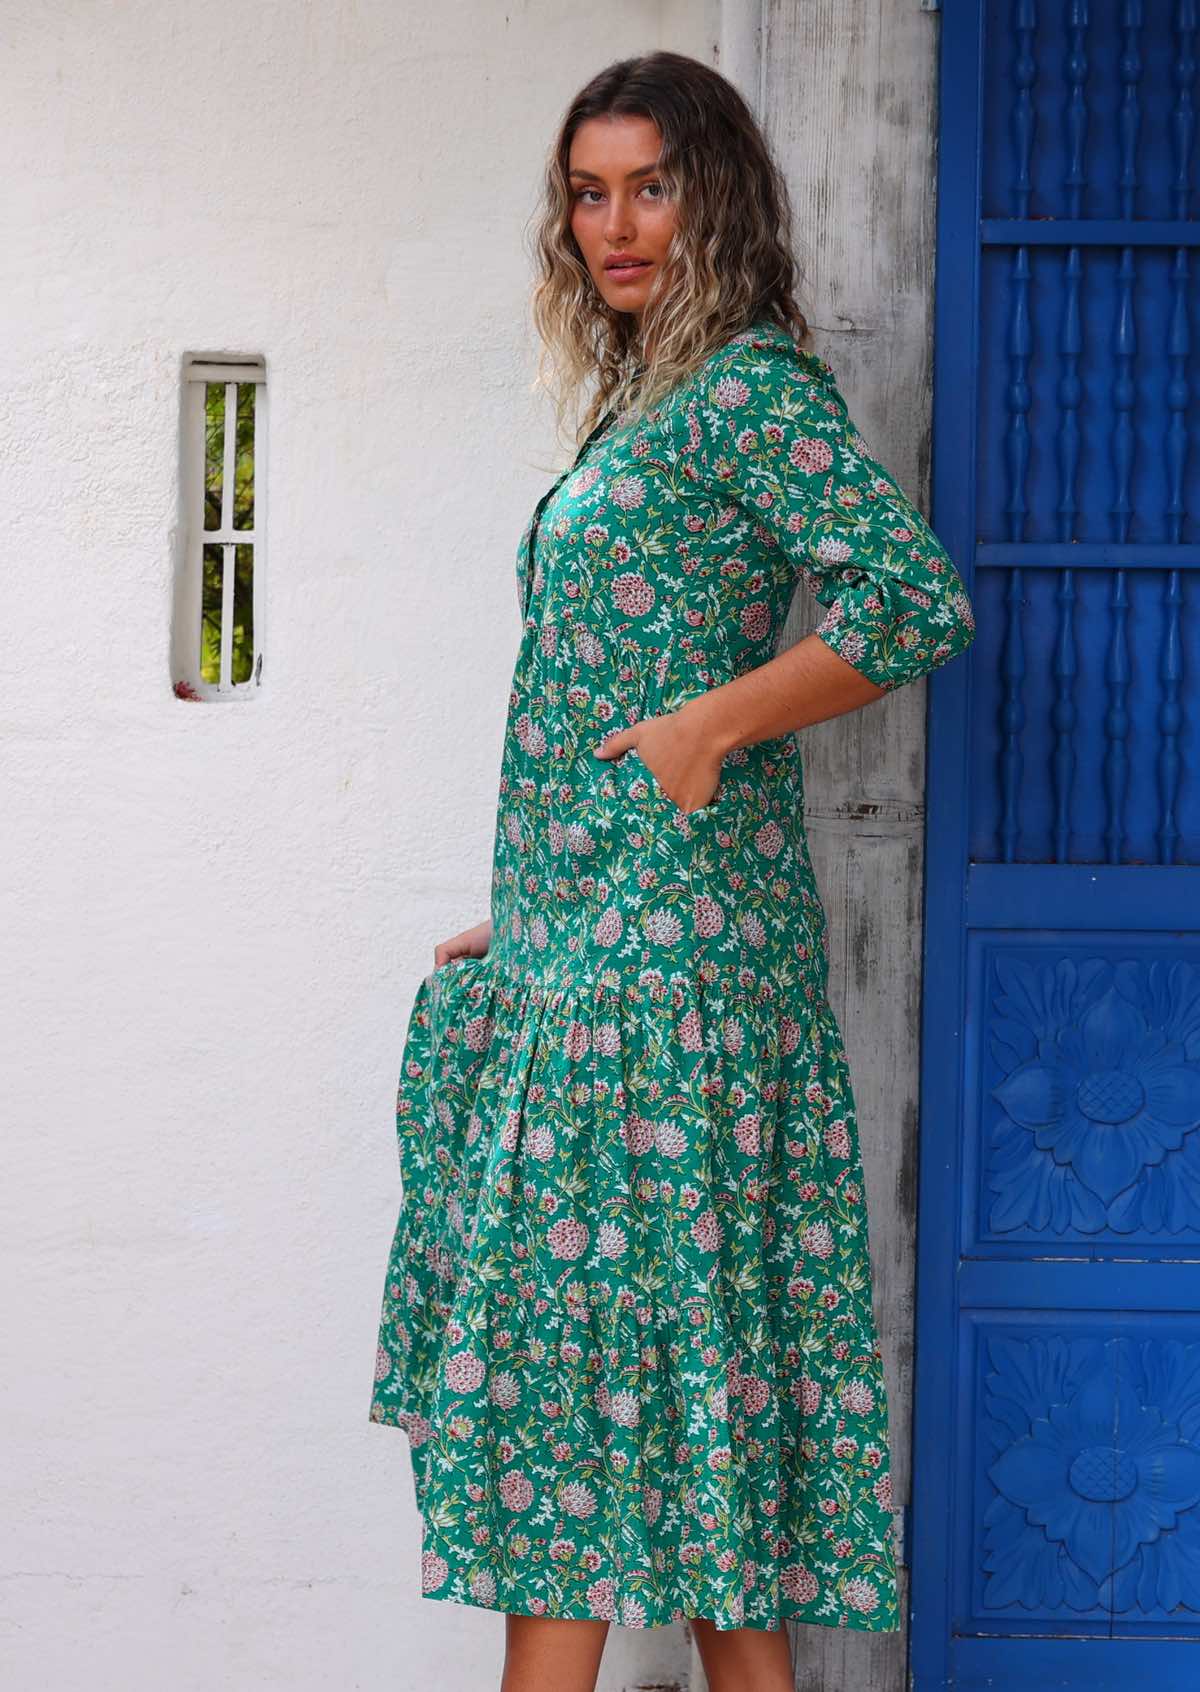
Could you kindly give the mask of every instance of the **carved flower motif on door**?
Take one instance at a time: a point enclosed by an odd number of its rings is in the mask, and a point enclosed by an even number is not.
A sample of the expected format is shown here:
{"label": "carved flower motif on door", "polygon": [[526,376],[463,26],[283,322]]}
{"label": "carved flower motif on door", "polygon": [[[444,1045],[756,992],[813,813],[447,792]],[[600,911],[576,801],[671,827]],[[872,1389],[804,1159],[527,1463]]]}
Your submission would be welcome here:
{"label": "carved flower motif on door", "polygon": [[988,1229],[993,1233],[1179,1233],[1200,1229],[1200,996],[1200,970],[1184,962],[1060,958],[1044,967],[1013,957],[997,957],[988,1026],[991,1054],[1003,1078],[989,1090],[1004,1111],[988,1132]]}
{"label": "carved flower motif on door", "polygon": [[1028,1338],[993,1335],[988,1340],[984,1427],[997,1451],[986,1472],[996,1491],[984,1514],[984,1604],[991,1610],[1017,1605],[1044,1613],[1200,1610],[1200,1353],[1200,1346],[1164,1340]]}

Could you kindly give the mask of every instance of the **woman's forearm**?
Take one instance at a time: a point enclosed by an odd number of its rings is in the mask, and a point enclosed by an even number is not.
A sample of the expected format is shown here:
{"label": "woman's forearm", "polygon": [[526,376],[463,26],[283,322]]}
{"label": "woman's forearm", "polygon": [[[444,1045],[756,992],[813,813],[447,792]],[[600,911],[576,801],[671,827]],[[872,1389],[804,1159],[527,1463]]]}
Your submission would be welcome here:
{"label": "woman's forearm", "polygon": [[679,713],[703,742],[722,757],[731,750],[785,734],[837,716],[879,699],[888,690],[875,685],[813,632],[776,657],[737,678],[687,702]]}

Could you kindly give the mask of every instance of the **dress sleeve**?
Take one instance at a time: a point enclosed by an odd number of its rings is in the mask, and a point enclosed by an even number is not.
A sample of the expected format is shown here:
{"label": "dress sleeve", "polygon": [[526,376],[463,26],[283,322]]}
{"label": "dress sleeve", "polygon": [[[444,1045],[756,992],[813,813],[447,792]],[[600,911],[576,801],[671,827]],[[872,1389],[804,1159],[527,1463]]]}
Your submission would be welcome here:
{"label": "dress sleeve", "polygon": [[723,487],[785,553],[826,613],[814,632],[834,651],[882,689],[893,690],[963,653],[975,636],[973,607],[954,563],[924,518],[870,450],[850,416],[828,365],[816,357],[783,346],[745,351],[711,375],[689,420],[705,478]]}

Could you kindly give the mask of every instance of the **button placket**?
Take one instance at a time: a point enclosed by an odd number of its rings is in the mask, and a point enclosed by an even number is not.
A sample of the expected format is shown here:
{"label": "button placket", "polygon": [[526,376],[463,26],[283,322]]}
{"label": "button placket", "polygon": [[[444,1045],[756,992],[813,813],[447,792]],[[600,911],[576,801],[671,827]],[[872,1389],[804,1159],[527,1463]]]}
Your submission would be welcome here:
{"label": "button placket", "polygon": [[574,461],[557,479],[536,504],[529,531],[524,574],[522,611],[523,620],[528,615],[532,592],[535,546],[543,511],[570,475],[578,469],[591,445],[605,430],[617,413],[614,407],[608,411],[595,426],[580,447]]}

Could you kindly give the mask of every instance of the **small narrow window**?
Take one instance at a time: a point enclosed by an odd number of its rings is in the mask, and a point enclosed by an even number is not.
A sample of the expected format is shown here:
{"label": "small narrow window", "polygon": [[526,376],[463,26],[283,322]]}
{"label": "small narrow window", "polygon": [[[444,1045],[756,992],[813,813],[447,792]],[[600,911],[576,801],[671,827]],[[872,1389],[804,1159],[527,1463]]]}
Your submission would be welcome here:
{"label": "small narrow window", "polygon": [[178,578],[173,646],[175,694],[188,699],[250,698],[261,683],[263,658],[264,477],[266,405],[265,360],[188,354],[184,363],[182,488],[186,542]]}

